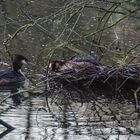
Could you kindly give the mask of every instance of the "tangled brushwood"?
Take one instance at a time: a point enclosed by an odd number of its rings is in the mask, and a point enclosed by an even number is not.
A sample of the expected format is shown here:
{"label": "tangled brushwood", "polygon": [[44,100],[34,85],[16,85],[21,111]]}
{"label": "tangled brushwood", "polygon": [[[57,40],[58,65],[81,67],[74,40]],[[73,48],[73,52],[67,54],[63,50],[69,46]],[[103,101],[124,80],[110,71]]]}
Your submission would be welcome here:
{"label": "tangled brushwood", "polygon": [[133,99],[131,100],[139,99],[140,76],[140,69],[136,67],[128,67],[128,66],[121,68],[118,66],[114,66],[110,67],[106,66],[103,66],[104,69],[99,71],[100,70],[96,70],[92,68],[94,67],[84,67],[80,68],[66,69],[62,71],[55,71],[50,73],[50,83],[52,83],[58,87],[64,88],[68,90],[68,91],[72,91],[76,90],[79,92],[80,90],[81,97],[85,98],[91,96],[94,94],[94,98],[99,96],[103,96],[111,98],[128,99]]}

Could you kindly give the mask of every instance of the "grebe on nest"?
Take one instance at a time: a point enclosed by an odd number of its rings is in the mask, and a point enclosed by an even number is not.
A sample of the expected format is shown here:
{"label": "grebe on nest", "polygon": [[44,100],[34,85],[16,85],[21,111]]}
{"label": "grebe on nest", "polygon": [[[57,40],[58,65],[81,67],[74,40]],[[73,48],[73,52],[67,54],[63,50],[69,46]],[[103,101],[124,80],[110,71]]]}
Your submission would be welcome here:
{"label": "grebe on nest", "polygon": [[80,71],[78,70],[82,71],[81,70],[89,69],[97,73],[102,73],[104,71],[105,67],[104,65],[103,65],[99,62],[89,57],[85,56],[75,56],[73,57],[69,60],[65,62],[63,61],[54,61],[51,63],[51,67],[52,71],[57,72],[72,71],[70,70]]}

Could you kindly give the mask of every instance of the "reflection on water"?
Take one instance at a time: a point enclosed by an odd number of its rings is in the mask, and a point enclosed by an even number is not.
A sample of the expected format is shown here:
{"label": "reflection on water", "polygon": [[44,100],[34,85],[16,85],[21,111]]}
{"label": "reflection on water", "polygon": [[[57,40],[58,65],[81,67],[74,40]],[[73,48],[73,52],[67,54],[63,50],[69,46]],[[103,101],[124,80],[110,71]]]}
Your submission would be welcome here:
{"label": "reflection on water", "polygon": [[[128,102],[129,103],[122,104],[115,101],[108,101],[102,99],[102,103],[99,101],[89,103],[85,103],[81,104],[81,103],[64,100],[57,100],[50,98],[49,101],[49,107],[51,111],[49,112],[48,108],[46,105],[46,101],[44,97],[31,97],[26,100],[20,105],[15,107],[13,106],[10,99],[2,105],[0,110],[6,110],[1,113],[0,118],[9,124],[16,128],[16,129],[1,139],[6,140],[12,139],[17,140],[31,139],[30,140],[71,140],[78,139],[82,140],[107,139],[112,140],[116,139],[123,140],[139,140],[140,138],[139,133],[140,135],[140,124],[139,113],[136,112],[133,104]],[[0,126],[1,131],[3,130]]]}
{"label": "reflection on water", "polygon": [[[111,28],[93,36],[85,41],[83,38],[93,32],[94,33],[98,28],[98,24],[102,30],[102,26],[109,26],[115,23],[128,13],[139,6],[135,1],[127,4],[123,0],[121,6],[117,7],[112,2],[106,5],[106,1],[91,2],[91,8],[86,8],[86,6],[80,4],[79,1],[63,1],[61,2],[56,0],[50,1],[37,1],[33,0],[24,1],[0,0],[0,8],[1,12],[0,19],[0,31],[1,29],[0,38],[0,44],[1,58],[10,65],[7,50],[5,50],[2,42],[12,35],[22,27],[23,28],[20,33],[12,39],[8,45],[8,49],[11,54],[18,53],[33,59],[32,60],[36,65],[31,70],[25,69],[29,74],[34,84],[34,78],[37,83],[37,73],[39,77],[44,73],[44,69],[48,64],[48,58],[50,58],[50,53],[51,47],[56,49],[65,46],[66,42],[69,42],[67,47],[72,46],[77,49],[77,48],[88,54],[94,53],[98,52],[98,44],[102,46],[104,58],[101,60],[107,64],[115,63],[122,59],[129,52],[130,56],[128,57],[135,63],[139,62],[139,47],[136,47],[139,42],[139,35],[140,31],[139,18],[134,18],[135,16],[139,16],[139,12],[130,14],[130,18]],[[92,102],[88,103],[81,103],[64,100],[65,97],[58,100],[59,94],[49,99],[49,103],[50,113],[44,97],[31,97],[27,100],[23,101],[21,105],[13,106],[12,100],[8,99],[0,105],[0,118],[15,128],[17,128],[1,139],[8,140],[12,138],[14,140],[24,140],[28,139],[41,140],[78,140],[92,140],[96,139],[119,140],[140,140],[140,124],[139,113],[136,112],[134,106],[131,102],[119,103],[116,101],[107,101],[103,99],[99,101],[94,102],[94,96]],[[60,59],[64,57],[74,56],[73,51],[61,49],[55,52],[54,58]],[[110,13],[110,22],[105,20],[109,18],[105,11],[97,11],[97,7],[99,10],[101,5],[101,9],[108,8],[117,8],[115,12],[125,12],[122,14]],[[0,103],[9,93],[0,93]],[[33,22],[33,28],[24,28],[24,26]],[[54,35],[57,39],[50,39],[48,35]],[[0,124],[0,133],[5,129]],[[58,16],[57,17],[51,15],[57,11]],[[1,65],[1,69],[6,68]],[[83,8],[80,11],[79,6]],[[100,24],[101,19],[103,19],[101,25]],[[34,19],[30,20],[29,21],[29,17]],[[71,7],[65,9],[64,7]]]}

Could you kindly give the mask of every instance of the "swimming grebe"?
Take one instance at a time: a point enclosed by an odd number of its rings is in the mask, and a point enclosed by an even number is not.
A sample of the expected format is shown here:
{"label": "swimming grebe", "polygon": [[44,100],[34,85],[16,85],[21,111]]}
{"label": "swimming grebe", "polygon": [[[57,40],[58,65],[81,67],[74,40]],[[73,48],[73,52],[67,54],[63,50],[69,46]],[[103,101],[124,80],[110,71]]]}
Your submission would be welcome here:
{"label": "swimming grebe", "polygon": [[26,64],[30,63],[27,58],[21,55],[18,55],[16,54],[12,64],[13,66],[13,70],[11,71],[4,70],[0,71],[0,87],[9,86],[17,86],[24,83],[26,78],[25,77],[23,73],[21,72],[21,68],[23,64],[28,63]]}

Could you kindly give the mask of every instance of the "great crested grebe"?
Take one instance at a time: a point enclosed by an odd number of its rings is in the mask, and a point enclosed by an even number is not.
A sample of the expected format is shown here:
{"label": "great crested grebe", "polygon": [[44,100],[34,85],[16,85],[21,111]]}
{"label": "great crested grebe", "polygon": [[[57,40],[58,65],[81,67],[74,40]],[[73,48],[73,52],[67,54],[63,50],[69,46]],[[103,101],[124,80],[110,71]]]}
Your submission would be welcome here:
{"label": "great crested grebe", "polygon": [[1,70],[0,73],[0,87],[7,86],[16,86],[20,84],[25,82],[25,78],[26,79],[24,75],[21,71],[21,69],[22,65],[26,63],[29,64],[30,62],[27,58],[21,55],[16,54],[12,64],[13,68],[11,71],[9,70],[10,71],[6,70]]}
{"label": "great crested grebe", "polygon": [[77,70],[90,69],[96,72],[101,73],[104,71],[105,66],[103,65],[99,62],[89,57],[85,56],[76,56],[72,57],[70,60],[63,62],[65,61],[53,61],[51,64],[52,71],[56,72],[60,72],[73,70]]}

